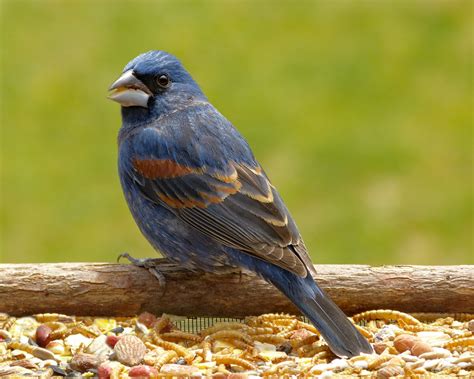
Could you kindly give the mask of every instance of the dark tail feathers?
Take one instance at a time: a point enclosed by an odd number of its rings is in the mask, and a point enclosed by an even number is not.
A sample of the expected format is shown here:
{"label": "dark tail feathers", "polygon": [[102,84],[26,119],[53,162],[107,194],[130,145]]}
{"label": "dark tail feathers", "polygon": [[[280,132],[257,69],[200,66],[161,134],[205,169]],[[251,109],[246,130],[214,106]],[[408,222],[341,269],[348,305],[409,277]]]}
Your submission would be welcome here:
{"label": "dark tail feathers", "polygon": [[283,279],[280,275],[277,279],[275,277],[267,279],[292,300],[292,301],[311,321],[320,332],[332,351],[338,356],[343,357],[350,357],[358,355],[361,353],[373,353],[373,349],[369,343],[357,330],[341,310],[329,297],[323,290],[319,288],[310,275],[304,279],[287,272],[291,276]]}

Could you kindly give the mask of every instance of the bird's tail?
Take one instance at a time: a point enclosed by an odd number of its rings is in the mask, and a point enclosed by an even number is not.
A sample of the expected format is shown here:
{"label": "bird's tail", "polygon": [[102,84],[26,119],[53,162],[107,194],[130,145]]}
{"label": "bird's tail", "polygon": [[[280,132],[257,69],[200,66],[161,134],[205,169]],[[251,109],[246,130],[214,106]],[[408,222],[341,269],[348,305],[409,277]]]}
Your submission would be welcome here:
{"label": "bird's tail", "polygon": [[350,357],[358,355],[361,353],[372,353],[373,349],[369,343],[360,333],[348,319],[342,311],[330,298],[315,282],[309,273],[306,278],[299,277],[287,271],[281,270],[277,276],[274,271],[269,275],[263,275],[263,277],[274,285],[288,297],[289,297],[305,316],[307,316],[319,331],[331,349],[337,356],[344,357]]}

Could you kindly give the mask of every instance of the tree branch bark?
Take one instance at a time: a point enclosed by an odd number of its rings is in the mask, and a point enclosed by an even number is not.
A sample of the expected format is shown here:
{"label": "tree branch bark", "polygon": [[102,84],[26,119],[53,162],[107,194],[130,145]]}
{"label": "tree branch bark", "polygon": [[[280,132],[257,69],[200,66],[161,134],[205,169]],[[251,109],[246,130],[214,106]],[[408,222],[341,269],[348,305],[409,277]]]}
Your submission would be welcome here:
{"label": "tree branch bark", "polygon": [[[249,274],[215,274],[186,272],[177,266],[160,259],[158,269],[167,277],[164,291],[159,287],[158,280],[145,269],[129,265],[102,263],[9,264],[0,265],[0,311],[17,316],[39,313],[59,313],[94,316],[101,315],[117,316],[122,315],[132,315],[147,311],[157,314],[166,313],[189,316],[237,317],[272,312],[298,312],[293,304],[275,288],[257,277]],[[474,266],[389,266],[373,267],[365,265],[318,265],[316,269],[318,282],[348,315],[371,309],[390,309],[408,312],[461,312],[474,313]]]}

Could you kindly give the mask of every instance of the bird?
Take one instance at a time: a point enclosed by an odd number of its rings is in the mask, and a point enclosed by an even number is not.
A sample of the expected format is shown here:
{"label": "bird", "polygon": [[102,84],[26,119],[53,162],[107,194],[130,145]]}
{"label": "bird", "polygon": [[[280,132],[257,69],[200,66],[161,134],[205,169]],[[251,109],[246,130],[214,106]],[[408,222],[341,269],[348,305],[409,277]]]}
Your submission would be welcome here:
{"label": "bird", "polygon": [[134,220],[149,243],[166,258],[186,269],[210,272],[218,272],[226,269],[251,271],[273,285],[291,300],[318,330],[332,351],[339,357],[351,357],[364,353],[373,353],[372,347],[313,278],[316,272],[300,233],[280,195],[255,157],[248,143],[233,125],[209,101],[198,84],[175,56],[160,50],[152,50],[136,57],[127,64],[119,77],[109,88],[109,98],[121,105],[122,124],[118,134],[118,171],[125,198]]}

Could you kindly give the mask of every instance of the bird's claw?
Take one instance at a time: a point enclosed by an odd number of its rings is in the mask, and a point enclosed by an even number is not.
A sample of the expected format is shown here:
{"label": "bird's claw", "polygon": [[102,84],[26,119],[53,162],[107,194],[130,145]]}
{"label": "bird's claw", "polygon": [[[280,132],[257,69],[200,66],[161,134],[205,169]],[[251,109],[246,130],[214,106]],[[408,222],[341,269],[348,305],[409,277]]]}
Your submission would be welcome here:
{"label": "bird's claw", "polygon": [[160,271],[155,267],[149,267],[148,270],[158,281],[160,288],[165,288],[166,282],[166,281],[165,277],[161,271]]}
{"label": "bird's claw", "polygon": [[125,252],[121,254],[117,257],[117,262],[119,262],[121,258],[125,258],[132,264],[135,266],[147,269],[154,277],[158,280],[160,288],[165,288],[166,280],[164,275],[157,267],[160,260],[151,258],[135,258]]}
{"label": "bird's claw", "polygon": [[155,259],[147,258],[135,258],[125,252],[125,253],[120,254],[117,259],[117,262],[119,262],[121,258],[124,258],[134,265],[140,267],[147,268],[152,267],[153,263],[149,261],[153,261]]}

